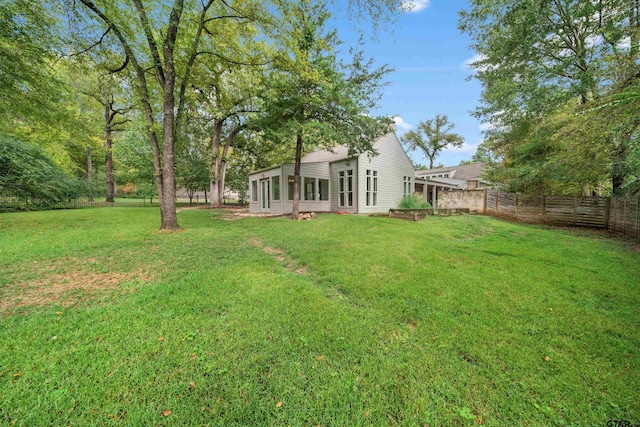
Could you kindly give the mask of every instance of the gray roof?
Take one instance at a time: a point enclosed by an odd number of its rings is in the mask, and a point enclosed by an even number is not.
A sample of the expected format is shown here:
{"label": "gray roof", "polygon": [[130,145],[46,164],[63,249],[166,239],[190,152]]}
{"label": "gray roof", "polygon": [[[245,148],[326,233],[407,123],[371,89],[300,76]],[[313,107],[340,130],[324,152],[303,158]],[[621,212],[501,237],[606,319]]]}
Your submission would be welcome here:
{"label": "gray roof", "polygon": [[[351,156],[349,154],[349,149],[347,145],[339,145],[323,150],[318,150],[301,157],[301,163],[331,162],[333,162],[350,158],[357,158],[360,154],[357,153]],[[390,134],[395,135],[394,132],[390,132],[375,139],[371,144],[373,148],[377,143]]]}
{"label": "gray roof", "polygon": [[421,177],[426,175],[441,174],[449,173],[449,178],[454,178],[457,180],[481,180],[480,176],[484,173],[485,164],[481,163],[475,163],[473,164],[461,165],[430,169],[428,170],[417,170],[415,174],[416,177]]}
{"label": "gray roof", "polygon": [[330,149],[324,150],[320,150],[312,152],[306,155],[301,158],[301,163],[331,162],[345,159],[349,158],[349,148],[345,145],[338,145]]}

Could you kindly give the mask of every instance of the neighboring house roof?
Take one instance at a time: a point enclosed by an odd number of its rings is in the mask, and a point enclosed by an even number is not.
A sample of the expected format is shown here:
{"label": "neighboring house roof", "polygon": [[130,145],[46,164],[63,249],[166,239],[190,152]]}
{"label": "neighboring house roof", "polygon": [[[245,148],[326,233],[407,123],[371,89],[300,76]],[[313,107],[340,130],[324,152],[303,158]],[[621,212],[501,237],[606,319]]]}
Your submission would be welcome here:
{"label": "neighboring house roof", "polygon": [[466,186],[466,182],[467,181],[458,179],[446,178],[438,177],[440,178],[431,178],[427,180],[429,183],[433,183],[452,186],[453,187],[458,187],[462,188]]}
{"label": "neighboring house roof", "polygon": [[[473,180],[481,180],[481,176],[484,172],[485,164],[481,163],[475,163],[473,164],[461,165],[430,169],[428,170],[417,170],[415,173],[416,178],[423,178],[430,175],[449,174],[447,178],[464,181]],[[442,177],[437,177],[437,179],[442,179]]]}

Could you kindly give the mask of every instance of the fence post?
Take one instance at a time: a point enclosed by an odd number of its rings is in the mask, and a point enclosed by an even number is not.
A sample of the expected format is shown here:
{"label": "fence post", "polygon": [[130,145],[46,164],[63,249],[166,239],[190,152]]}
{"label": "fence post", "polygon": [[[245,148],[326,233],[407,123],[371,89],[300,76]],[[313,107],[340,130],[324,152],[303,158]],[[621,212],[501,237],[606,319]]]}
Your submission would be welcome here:
{"label": "fence post", "polygon": [[487,202],[487,193],[488,191],[486,187],[484,190],[483,211],[483,214],[486,214]]}
{"label": "fence post", "polygon": [[495,215],[496,217],[499,216],[498,210],[499,200],[498,202],[499,196],[499,191],[496,191],[495,196]]}
{"label": "fence post", "polygon": [[577,226],[577,196],[574,196],[574,200],[573,215],[573,225],[576,226]]}
{"label": "fence post", "polygon": [[542,221],[544,225],[546,222],[546,197],[543,193],[542,198]]}
{"label": "fence post", "polygon": [[520,221],[519,220],[518,203],[518,193],[516,193],[515,196],[515,212],[516,220]]}

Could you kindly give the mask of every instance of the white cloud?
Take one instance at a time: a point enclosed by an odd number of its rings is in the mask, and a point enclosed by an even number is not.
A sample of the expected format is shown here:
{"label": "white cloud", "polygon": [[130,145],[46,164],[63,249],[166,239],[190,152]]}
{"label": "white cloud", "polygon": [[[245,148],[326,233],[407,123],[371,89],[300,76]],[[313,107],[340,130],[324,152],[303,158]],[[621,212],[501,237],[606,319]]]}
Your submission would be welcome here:
{"label": "white cloud", "polygon": [[484,132],[489,130],[493,128],[493,125],[490,123],[481,123],[479,126],[480,131]]}
{"label": "white cloud", "polygon": [[411,130],[414,126],[406,122],[399,116],[394,116],[393,119],[397,128],[398,128],[405,131]]}
{"label": "white cloud", "polygon": [[630,37],[623,37],[619,42],[617,46],[620,49],[627,50],[631,48],[631,41]]}
{"label": "white cloud", "polygon": [[464,142],[462,146],[460,147],[449,147],[443,150],[443,152],[445,152],[455,154],[473,154],[475,153],[477,149],[479,144],[473,144],[465,142]]}
{"label": "white cloud", "polygon": [[462,66],[466,69],[469,70],[473,69],[473,64],[480,61],[485,60],[487,57],[484,55],[479,53],[475,53],[474,56],[465,60]]}
{"label": "white cloud", "polygon": [[410,13],[416,13],[422,11],[430,6],[430,0],[406,0],[402,2],[402,8]]}

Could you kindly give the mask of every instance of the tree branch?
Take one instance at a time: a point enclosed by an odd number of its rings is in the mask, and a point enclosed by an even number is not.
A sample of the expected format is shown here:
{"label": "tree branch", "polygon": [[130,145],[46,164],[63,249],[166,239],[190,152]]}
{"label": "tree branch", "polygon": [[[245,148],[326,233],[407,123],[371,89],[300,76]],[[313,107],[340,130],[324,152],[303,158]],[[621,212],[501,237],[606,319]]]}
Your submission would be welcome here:
{"label": "tree branch", "polygon": [[226,57],[217,53],[208,51],[199,51],[196,55],[211,55],[219,58],[227,62],[235,65],[254,66],[263,66],[271,63],[276,60],[266,60],[265,62],[257,63],[246,62],[238,61],[233,60]]}
{"label": "tree branch", "polygon": [[140,0],[132,0],[138,12],[141,24],[146,37],[150,52],[154,62],[154,67],[156,71],[156,75],[161,86],[164,86],[165,80],[164,69],[163,71],[159,50],[154,37],[151,31],[151,28],[144,6]]}
{"label": "tree branch", "polygon": [[119,72],[125,69],[128,65],[130,61],[128,56],[126,55],[125,54],[125,59],[123,64],[121,66],[114,69],[107,68],[107,70],[109,73],[110,74],[114,74]]}

